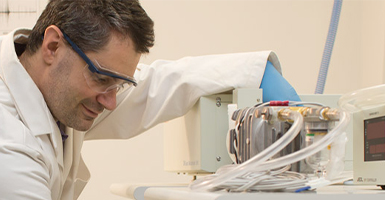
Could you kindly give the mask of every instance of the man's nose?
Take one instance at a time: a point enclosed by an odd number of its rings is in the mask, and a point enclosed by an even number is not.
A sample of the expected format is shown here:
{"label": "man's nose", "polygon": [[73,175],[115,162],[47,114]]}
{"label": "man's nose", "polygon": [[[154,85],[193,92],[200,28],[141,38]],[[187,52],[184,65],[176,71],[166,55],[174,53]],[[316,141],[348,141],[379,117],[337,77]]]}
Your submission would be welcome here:
{"label": "man's nose", "polygon": [[96,98],[97,101],[105,107],[105,109],[110,110],[114,110],[116,107],[116,96],[117,92],[116,90],[112,90],[106,93],[99,94]]}

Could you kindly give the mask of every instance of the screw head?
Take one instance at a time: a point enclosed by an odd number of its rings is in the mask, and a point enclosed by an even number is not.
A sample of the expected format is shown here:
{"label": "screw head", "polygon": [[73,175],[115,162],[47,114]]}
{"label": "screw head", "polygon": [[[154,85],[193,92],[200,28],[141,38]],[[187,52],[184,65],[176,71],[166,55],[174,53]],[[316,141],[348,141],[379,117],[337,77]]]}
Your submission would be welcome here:
{"label": "screw head", "polygon": [[216,106],[219,107],[221,106],[221,99],[222,98],[218,97],[216,99]]}

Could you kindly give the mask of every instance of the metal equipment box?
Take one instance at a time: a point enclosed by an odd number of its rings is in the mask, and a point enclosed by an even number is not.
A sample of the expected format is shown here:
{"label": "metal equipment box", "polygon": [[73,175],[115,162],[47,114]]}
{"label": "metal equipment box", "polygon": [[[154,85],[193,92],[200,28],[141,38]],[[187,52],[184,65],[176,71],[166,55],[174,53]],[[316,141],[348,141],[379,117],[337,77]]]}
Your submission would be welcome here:
{"label": "metal equipment box", "polygon": [[198,174],[213,173],[221,166],[232,163],[226,145],[226,140],[229,128],[228,109],[228,104],[235,103],[243,107],[250,106],[262,102],[262,90],[255,88],[236,89],[232,93],[219,94],[203,97],[202,96],[195,105],[185,116],[166,122],[164,129],[164,167],[165,171],[192,174]]}

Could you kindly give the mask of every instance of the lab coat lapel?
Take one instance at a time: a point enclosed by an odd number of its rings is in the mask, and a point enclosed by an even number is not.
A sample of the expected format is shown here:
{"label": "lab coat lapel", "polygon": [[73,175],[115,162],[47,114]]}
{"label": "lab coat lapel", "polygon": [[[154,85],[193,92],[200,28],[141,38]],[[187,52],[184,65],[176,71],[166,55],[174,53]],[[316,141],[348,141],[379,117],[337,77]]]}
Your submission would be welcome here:
{"label": "lab coat lapel", "polygon": [[69,136],[68,137],[65,141],[64,144],[64,165],[63,174],[65,178],[65,180],[68,176],[72,165],[73,159],[74,140],[73,129],[71,128],[66,127],[65,133]]}
{"label": "lab coat lapel", "polygon": [[63,159],[63,145],[60,131],[55,121],[51,121],[51,124],[50,122],[53,131],[50,135],[52,145],[55,151],[56,157],[58,163],[62,169],[64,168]]}

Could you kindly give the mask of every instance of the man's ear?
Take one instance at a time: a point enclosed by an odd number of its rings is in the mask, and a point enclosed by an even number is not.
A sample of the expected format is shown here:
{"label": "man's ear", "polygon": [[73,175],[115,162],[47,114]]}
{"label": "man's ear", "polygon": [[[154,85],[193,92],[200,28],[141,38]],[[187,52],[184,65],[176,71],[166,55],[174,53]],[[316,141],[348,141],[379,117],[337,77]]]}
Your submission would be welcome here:
{"label": "man's ear", "polygon": [[55,59],[57,56],[57,52],[59,48],[64,46],[63,40],[61,39],[63,35],[61,31],[57,26],[53,25],[47,27],[45,31],[41,48],[42,50],[43,61],[49,65],[52,64]]}

